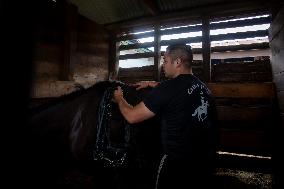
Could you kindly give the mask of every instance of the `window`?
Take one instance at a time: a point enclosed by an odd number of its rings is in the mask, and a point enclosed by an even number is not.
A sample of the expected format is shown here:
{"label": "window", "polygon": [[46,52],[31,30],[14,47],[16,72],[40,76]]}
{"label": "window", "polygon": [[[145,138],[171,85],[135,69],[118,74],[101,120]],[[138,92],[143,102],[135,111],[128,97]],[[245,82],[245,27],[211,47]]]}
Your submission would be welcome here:
{"label": "window", "polygon": [[211,51],[212,52],[211,57],[213,63],[215,64],[223,62],[231,63],[237,61],[249,62],[253,62],[255,58],[265,56],[270,56],[268,36],[268,29],[270,25],[271,19],[270,14],[258,14],[260,15],[241,16],[229,19],[224,18],[214,19],[211,20],[210,25]]}
{"label": "window", "polygon": [[118,39],[119,45],[119,67],[121,68],[125,68],[140,67],[145,66],[154,65],[154,30],[141,30],[143,31],[134,32],[130,32],[126,34],[122,34]]}
{"label": "window", "polygon": [[[193,52],[193,73],[203,80],[203,77],[207,68],[203,63],[202,52],[202,20],[182,20],[178,22],[169,22],[169,24],[162,23],[157,27],[155,32],[154,26],[148,26],[142,29],[128,31],[121,34],[116,38],[119,45],[118,54],[119,52],[119,66],[123,73],[125,79],[130,75],[133,77],[139,75],[140,79],[143,79],[143,74],[128,74],[126,69],[133,68],[140,68],[138,69],[130,69],[134,72],[144,72],[148,79],[155,79],[162,63],[164,53],[168,45],[176,43],[185,43],[191,45]],[[248,63],[252,63],[258,60],[264,60],[269,62],[270,51],[268,37],[268,30],[271,20],[270,14],[266,13],[260,13],[258,14],[242,15],[236,16],[212,18],[210,20],[211,65],[216,65],[222,63],[233,63],[237,62]],[[157,55],[161,52],[161,58],[159,64],[157,61]],[[155,44],[160,49],[156,53],[154,49]],[[163,74],[161,71],[160,79],[163,79]],[[151,76],[150,72],[155,72]]]}

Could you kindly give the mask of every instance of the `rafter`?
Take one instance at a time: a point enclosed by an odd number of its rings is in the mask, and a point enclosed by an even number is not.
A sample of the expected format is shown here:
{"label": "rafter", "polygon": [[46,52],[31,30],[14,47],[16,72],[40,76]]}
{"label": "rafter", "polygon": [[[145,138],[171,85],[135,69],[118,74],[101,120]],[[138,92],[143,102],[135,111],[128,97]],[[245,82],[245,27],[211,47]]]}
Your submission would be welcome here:
{"label": "rafter", "polygon": [[140,0],[140,1],[144,6],[150,14],[154,16],[154,15],[158,15],[159,11],[157,4],[155,0]]}

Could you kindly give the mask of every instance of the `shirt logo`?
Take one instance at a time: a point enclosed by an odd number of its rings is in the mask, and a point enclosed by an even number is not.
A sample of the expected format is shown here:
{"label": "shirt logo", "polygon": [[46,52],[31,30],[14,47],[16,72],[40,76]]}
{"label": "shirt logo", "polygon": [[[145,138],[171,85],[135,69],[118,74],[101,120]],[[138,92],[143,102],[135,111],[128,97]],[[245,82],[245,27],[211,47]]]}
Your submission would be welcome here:
{"label": "shirt logo", "polygon": [[202,123],[207,117],[207,111],[208,105],[209,107],[208,101],[204,101],[204,97],[202,95],[201,98],[201,105],[198,107],[197,107],[195,111],[192,115],[193,117],[197,115],[199,122],[201,121]]}
{"label": "shirt logo", "polygon": [[[208,89],[203,85],[201,84],[195,84],[190,87],[192,88],[187,89],[187,92],[190,96],[193,92],[194,94],[194,92],[196,89],[200,89],[202,91],[206,92],[208,95],[209,93]],[[203,95],[203,92],[202,93]]]}

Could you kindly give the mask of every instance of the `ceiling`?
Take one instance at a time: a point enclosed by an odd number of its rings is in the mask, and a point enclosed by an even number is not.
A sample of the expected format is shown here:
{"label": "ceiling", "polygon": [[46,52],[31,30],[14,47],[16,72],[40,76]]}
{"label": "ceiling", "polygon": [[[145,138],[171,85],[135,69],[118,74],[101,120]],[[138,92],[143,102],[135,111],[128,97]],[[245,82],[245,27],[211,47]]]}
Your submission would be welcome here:
{"label": "ceiling", "polygon": [[90,19],[99,24],[108,25],[145,18],[152,19],[150,18],[157,17],[166,16],[169,14],[183,12],[195,12],[202,9],[208,11],[206,12],[214,11],[213,7],[214,8],[223,6],[227,4],[234,4],[230,7],[235,7],[234,2],[237,6],[241,6],[245,7],[247,2],[253,3],[259,5],[264,3],[258,0],[68,0],[73,4],[77,6],[80,14]]}

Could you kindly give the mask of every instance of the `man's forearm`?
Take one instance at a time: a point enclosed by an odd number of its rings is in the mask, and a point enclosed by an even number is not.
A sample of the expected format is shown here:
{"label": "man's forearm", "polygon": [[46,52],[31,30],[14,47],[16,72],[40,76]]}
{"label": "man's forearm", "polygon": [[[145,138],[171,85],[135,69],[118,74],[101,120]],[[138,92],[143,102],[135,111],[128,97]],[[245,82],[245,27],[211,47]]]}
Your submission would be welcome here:
{"label": "man's forearm", "polygon": [[156,87],[159,83],[160,82],[153,81],[149,81],[148,84],[148,86],[154,88],[152,87]]}
{"label": "man's forearm", "polygon": [[131,111],[133,108],[134,107],[129,104],[128,105],[127,101],[123,98],[122,97],[118,103],[119,108],[122,114],[126,120],[130,123],[132,123],[131,116]]}

